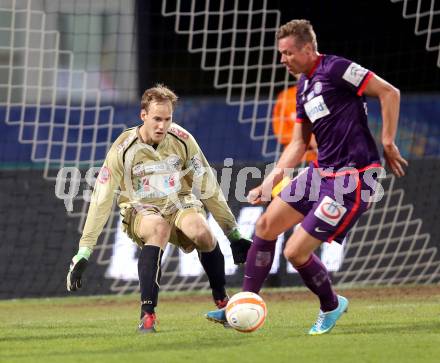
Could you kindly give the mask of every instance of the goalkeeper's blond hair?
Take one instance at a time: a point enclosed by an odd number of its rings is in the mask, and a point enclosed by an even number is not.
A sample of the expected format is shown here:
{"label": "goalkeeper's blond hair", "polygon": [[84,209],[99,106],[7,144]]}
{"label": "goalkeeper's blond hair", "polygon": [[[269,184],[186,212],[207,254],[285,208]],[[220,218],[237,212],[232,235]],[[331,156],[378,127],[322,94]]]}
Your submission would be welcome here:
{"label": "goalkeeper's blond hair", "polygon": [[146,90],[143,95],[141,101],[141,109],[145,110],[148,114],[149,106],[152,102],[156,102],[160,103],[169,101],[171,104],[174,111],[174,109],[178,99],[177,95],[169,88],[162,84],[156,84],[155,87]]}

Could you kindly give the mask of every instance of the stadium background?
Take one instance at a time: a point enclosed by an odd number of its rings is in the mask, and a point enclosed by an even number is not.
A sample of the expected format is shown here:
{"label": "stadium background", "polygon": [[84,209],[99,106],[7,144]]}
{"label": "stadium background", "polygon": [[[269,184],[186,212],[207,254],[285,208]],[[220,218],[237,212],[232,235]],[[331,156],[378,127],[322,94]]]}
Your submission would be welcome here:
{"label": "stadium background", "polygon": [[[80,196],[91,187],[84,178],[89,167],[99,165],[112,141],[121,130],[138,124],[139,98],[143,90],[160,81],[175,89],[181,100],[174,119],[194,134],[210,162],[219,170],[230,164],[224,158],[233,158],[232,186],[241,167],[257,166],[262,170],[279,155],[279,149],[270,127],[270,113],[277,93],[292,82],[274,57],[274,32],[277,26],[293,18],[309,18],[315,26],[321,53],[341,55],[356,61],[401,88],[402,102],[398,144],[411,166],[405,179],[397,180],[390,176],[383,182],[387,193],[383,201],[364,216],[353,231],[345,247],[341,267],[332,274],[336,283],[354,286],[372,284],[439,283],[439,195],[436,190],[440,173],[440,57],[438,48],[440,23],[437,8],[417,9],[417,1],[358,1],[355,10],[352,2],[287,1],[138,1],[106,0],[56,1],[0,0],[0,198],[1,202],[0,235],[0,298],[65,295],[65,276],[70,259],[76,250],[87,207]],[[82,294],[121,293],[136,291],[138,285],[134,279],[109,277],[119,216],[115,212],[106,227],[93,258]],[[205,289],[208,283],[203,275],[181,275],[179,251],[171,249],[164,269],[163,288],[168,290]],[[55,178],[61,167],[79,167],[82,176],[72,210],[67,213],[63,200],[57,197],[69,191],[55,188]],[[293,286],[299,283],[296,275],[288,272],[284,261],[280,258],[278,271],[270,276],[267,286]],[[380,132],[379,104],[369,101],[370,125],[377,138]],[[228,198],[237,218],[245,207],[230,189]],[[239,286],[241,271],[237,270],[227,277],[230,285]],[[217,31],[222,12],[225,27],[231,31]],[[402,16],[402,6],[407,5],[405,14],[419,13],[419,18]],[[250,188],[259,181],[249,178],[246,188]],[[135,252],[129,250],[126,259],[135,260]],[[70,190],[75,181],[69,173]],[[416,19],[418,23],[417,36],[414,30]]]}

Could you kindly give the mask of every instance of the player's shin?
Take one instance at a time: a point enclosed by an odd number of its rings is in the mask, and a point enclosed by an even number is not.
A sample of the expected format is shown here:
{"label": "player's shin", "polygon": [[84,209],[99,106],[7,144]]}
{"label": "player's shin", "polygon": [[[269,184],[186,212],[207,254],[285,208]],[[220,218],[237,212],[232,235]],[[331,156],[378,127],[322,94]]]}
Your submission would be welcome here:
{"label": "player's shin", "polygon": [[254,235],[252,245],[248,252],[246,261],[244,278],[242,290],[245,291],[250,291],[258,294],[271,268],[273,262],[276,240],[266,240]]}
{"label": "player's shin", "polygon": [[212,289],[212,295],[215,302],[218,307],[224,307],[227,301],[227,296],[225,288],[226,281],[225,278],[225,269],[224,256],[221,251],[218,242],[215,248],[209,252],[199,252],[199,258],[202,265],[208,277],[211,289]]}
{"label": "player's shin", "polygon": [[333,291],[329,274],[325,266],[315,254],[312,254],[307,262],[302,265],[295,267],[302,278],[305,284],[313,293],[317,295],[320,301],[322,311],[325,312],[335,310],[338,306],[338,301],[337,296]]}
{"label": "player's shin", "polygon": [[138,269],[141,297],[141,319],[145,313],[153,314],[157,304],[160,285],[161,271],[161,262],[163,251],[160,247],[151,245],[145,245],[141,250],[138,261]]}

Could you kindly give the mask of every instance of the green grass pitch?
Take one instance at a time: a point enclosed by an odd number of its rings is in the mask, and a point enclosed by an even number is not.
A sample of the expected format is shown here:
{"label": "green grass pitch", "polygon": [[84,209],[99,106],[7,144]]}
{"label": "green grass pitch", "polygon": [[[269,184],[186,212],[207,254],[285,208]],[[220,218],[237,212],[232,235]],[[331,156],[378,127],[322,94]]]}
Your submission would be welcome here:
{"label": "green grass pitch", "polygon": [[142,335],[137,333],[138,315],[138,296],[110,297],[7,300],[0,302],[0,362],[61,362],[65,363],[126,362],[266,362],[270,363],[285,362],[338,362],[387,362],[440,362],[440,286],[423,287],[341,290],[350,300],[349,310],[338,323],[334,330],[328,335],[311,337],[305,334],[317,316],[318,302],[312,295],[301,290],[268,290],[262,294],[268,306],[268,317],[265,324],[259,331],[248,334],[240,333],[205,320],[203,313],[213,308],[208,294],[161,294],[158,312],[159,321],[159,333]]}

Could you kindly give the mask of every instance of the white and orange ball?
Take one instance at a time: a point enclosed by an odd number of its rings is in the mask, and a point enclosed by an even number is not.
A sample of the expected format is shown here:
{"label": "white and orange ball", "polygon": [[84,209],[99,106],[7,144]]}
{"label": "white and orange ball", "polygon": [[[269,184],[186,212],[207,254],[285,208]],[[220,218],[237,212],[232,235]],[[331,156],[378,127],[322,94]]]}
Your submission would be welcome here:
{"label": "white and orange ball", "polygon": [[232,296],[226,307],[226,318],[229,324],[235,329],[240,332],[252,332],[260,328],[264,323],[267,313],[267,308],[265,302],[259,295],[252,292],[241,292]]}

